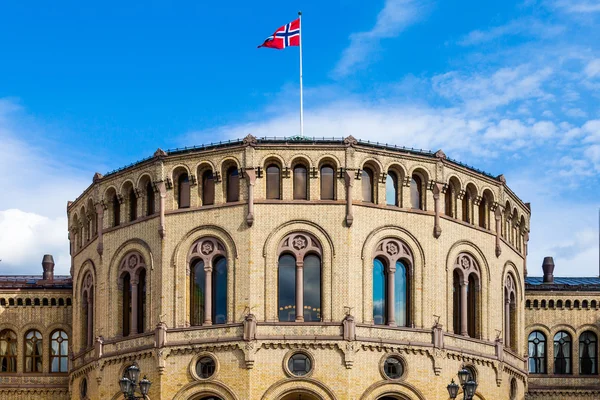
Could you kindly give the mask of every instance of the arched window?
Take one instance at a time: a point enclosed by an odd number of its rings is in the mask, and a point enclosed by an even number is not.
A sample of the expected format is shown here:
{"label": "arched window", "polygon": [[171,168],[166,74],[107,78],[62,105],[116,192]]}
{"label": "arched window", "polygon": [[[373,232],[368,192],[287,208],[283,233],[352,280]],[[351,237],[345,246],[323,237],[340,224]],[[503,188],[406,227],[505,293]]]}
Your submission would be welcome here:
{"label": "arched window", "polygon": [[0,372],[7,372],[9,373],[17,371],[17,336],[12,330],[6,329],[0,332]]}
{"label": "arched window", "polygon": [[410,186],[411,196],[411,207],[414,209],[424,209],[423,204],[423,183],[421,177],[415,174],[413,174],[411,178]]}
{"label": "arched window", "polygon": [[450,182],[447,187],[445,195],[445,214],[450,217],[454,217],[456,216],[455,212],[456,190],[453,183],[451,182]]}
{"label": "arched window", "polygon": [[320,179],[321,179],[320,185],[321,195],[321,200],[334,200],[335,196],[335,172],[333,168],[328,165],[322,166],[320,171],[321,173]]}
{"label": "arched window", "polygon": [[398,184],[398,178],[397,174],[393,171],[388,171],[386,179],[386,205],[399,206]]}
{"label": "arched window", "polygon": [[87,273],[83,281],[82,288],[82,316],[81,320],[82,328],[81,330],[82,334],[82,340],[81,344],[84,348],[93,346],[94,330],[94,323],[93,325],[94,317],[94,282],[91,274]]}
{"label": "arched window", "polygon": [[480,273],[479,267],[476,261],[470,254],[464,253],[460,253],[454,266],[453,275],[453,288],[454,294],[453,298],[454,326],[454,332],[462,335],[477,338],[479,335],[479,291]]}
{"label": "arched window", "polygon": [[123,257],[119,269],[122,288],[122,318],[123,336],[127,336],[133,334],[143,333],[145,326],[147,281],[146,283],[146,265],[142,255],[135,251],[129,253]]}
{"label": "arched window", "polygon": [[226,202],[235,202],[239,201],[239,191],[240,193],[239,184],[239,174],[238,170],[236,166],[231,166],[227,171],[227,191]]}
{"label": "arched window", "polygon": [[534,331],[530,333],[528,339],[529,373],[536,374],[546,374],[546,337],[542,332],[538,331]]}
{"label": "arched window", "polygon": [[468,322],[468,335],[473,338],[477,337],[477,316],[478,312],[477,307],[477,278],[475,274],[470,274],[468,280],[468,294],[467,298],[468,310],[467,314]]}
{"label": "arched window", "polygon": [[276,164],[272,164],[267,167],[266,172],[266,177],[267,177],[266,181],[267,199],[281,199],[280,184],[281,182],[280,169]]}
{"label": "arched window", "polygon": [[64,373],[68,372],[68,335],[63,330],[58,330],[53,332],[51,336],[50,357],[50,373]]}
{"label": "arched window", "polygon": [[321,306],[321,247],[317,240],[309,234],[301,233],[294,233],[285,237],[280,246],[280,255],[278,265],[278,317],[280,321],[321,321],[322,317]]}
{"label": "arched window", "polygon": [[408,247],[398,240],[389,238],[379,242],[374,253],[373,270],[373,323],[378,324],[387,324],[393,326],[410,326],[410,272],[409,267],[413,261],[412,255]]}
{"label": "arched window", "polygon": [[25,372],[42,372],[42,336],[40,332],[36,330],[31,330],[26,333],[25,338]]}
{"label": "arched window", "polygon": [[464,193],[462,201],[462,217],[464,222],[471,223],[472,221],[472,203],[473,199],[472,196],[471,191],[467,188]]}
{"label": "arched window", "polygon": [[507,275],[504,285],[504,330],[505,346],[509,348],[516,349],[517,345],[516,341],[517,335],[516,298],[516,286],[512,275]]}
{"label": "arched window", "polygon": [[571,353],[572,348],[571,338],[570,334],[564,331],[559,331],[554,337],[554,374],[572,374]]}
{"label": "arched window", "polygon": [[480,202],[479,207],[478,214],[479,212],[479,226],[482,228],[489,229],[489,223],[488,225],[489,217],[489,213],[488,215],[489,208],[488,201],[485,196],[483,196]]}
{"label": "arched window", "polygon": [[146,190],[146,210],[147,216],[149,216],[155,213],[155,196],[152,183],[151,181],[148,181],[146,185],[145,192]]}
{"label": "arched window", "polygon": [[187,172],[182,172],[178,177],[177,184],[178,182],[178,208],[190,208],[190,186],[189,177]]}
{"label": "arched window", "polygon": [[215,187],[214,178],[212,170],[205,170],[202,175],[202,205],[213,205],[215,197]]}
{"label": "arched window", "polygon": [[461,334],[462,307],[461,306],[461,289],[462,283],[458,271],[454,269],[453,274],[453,332],[456,334]]}
{"label": "arched window", "polygon": [[129,221],[133,221],[137,219],[137,196],[135,191],[132,186],[129,192]]}
{"label": "arched window", "polygon": [[563,307],[563,301],[561,300],[557,300],[556,305],[556,306],[558,309],[562,309]]}
{"label": "arched window", "polygon": [[591,331],[584,331],[579,338],[579,366],[581,375],[594,375],[598,373],[597,364],[597,337],[595,333]]}
{"label": "arched window", "polygon": [[366,167],[361,171],[362,198],[362,202],[374,203],[374,180],[373,182],[374,176],[373,172],[370,168]]}
{"label": "arched window", "polygon": [[119,226],[120,224],[120,202],[118,197],[115,193],[112,199],[113,222],[113,226]]}
{"label": "arched window", "polygon": [[308,187],[307,170],[305,166],[301,165],[296,165],[293,170],[293,198],[296,199],[306,200],[308,197]]}
{"label": "arched window", "polygon": [[227,309],[228,267],[225,248],[221,242],[213,238],[202,238],[193,244],[188,257],[190,263],[190,324],[195,325],[201,325],[224,324],[228,322]]}

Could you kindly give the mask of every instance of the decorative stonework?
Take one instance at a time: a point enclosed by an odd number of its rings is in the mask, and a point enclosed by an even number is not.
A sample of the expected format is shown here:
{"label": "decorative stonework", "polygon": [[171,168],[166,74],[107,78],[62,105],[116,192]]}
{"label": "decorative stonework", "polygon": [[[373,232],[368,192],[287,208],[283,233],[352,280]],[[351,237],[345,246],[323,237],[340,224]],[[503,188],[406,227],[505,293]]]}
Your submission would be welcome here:
{"label": "decorative stonework", "polygon": [[306,254],[311,253],[318,255],[320,258],[322,255],[322,249],[318,240],[310,234],[303,232],[297,232],[288,235],[283,239],[279,247],[278,253],[280,254],[285,252],[292,253],[296,258],[296,260],[303,260]]}
{"label": "decorative stonework", "polygon": [[255,146],[258,142],[256,137],[250,134],[248,134],[243,140],[243,144],[249,146]]}
{"label": "decorative stonework", "polygon": [[226,250],[224,245],[217,239],[213,237],[203,237],[192,244],[192,245],[188,254],[188,264],[187,268],[189,274],[190,262],[194,259],[201,258],[204,262],[205,268],[208,267],[212,268],[212,263],[216,256],[221,256],[226,257]]}
{"label": "decorative stonework", "polygon": [[413,257],[412,253],[407,245],[399,240],[394,238],[387,238],[379,242],[376,246],[373,259],[379,257],[386,260],[385,264],[388,271],[396,268],[396,262],[399,260],[403,260],[408,261],[408,266],[412,271],[413,261]]}

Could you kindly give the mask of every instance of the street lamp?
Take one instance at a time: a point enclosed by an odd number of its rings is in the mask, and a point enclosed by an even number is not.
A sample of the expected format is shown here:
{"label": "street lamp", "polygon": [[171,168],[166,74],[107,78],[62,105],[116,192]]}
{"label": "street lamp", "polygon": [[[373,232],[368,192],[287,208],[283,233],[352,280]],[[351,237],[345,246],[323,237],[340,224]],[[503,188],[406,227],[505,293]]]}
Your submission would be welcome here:
{"label": "street lamp", "polygon": [[[119,381],[121,392],[123,393],[125,400],[129,400],[146,399],[151,383],[145,376],[142,380],[138,382],[140,374],[140,370],[137,366],[133,365],[126,369],[124,376]],[[139,392],[141,393],[142,397],[135,396],[136,386],[139,386]]]}
{"label": "street lamp", "polygon": [[[463,367],[458,373],[459,382],[463,389],[463,400],[472,400],[476,391],[478,385],[474,378],[471,374],[467,369]],[[453,378],[451,382],[447,387],[448,392],[451,399],[456,399],[458,394],[459,389],[459,385],[454,382]]]}

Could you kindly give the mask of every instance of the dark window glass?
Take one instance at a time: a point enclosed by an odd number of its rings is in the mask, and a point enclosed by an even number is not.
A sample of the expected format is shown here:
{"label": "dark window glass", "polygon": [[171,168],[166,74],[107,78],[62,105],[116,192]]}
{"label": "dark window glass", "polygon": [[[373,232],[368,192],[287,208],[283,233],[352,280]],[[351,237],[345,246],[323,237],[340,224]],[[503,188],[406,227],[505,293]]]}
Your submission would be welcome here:
{"label": "dark window glass", "polygon": [[455,334],[461,334],[461,317],[462,313],[461,302],[461,295],[460,278],[458,272],[454,270],[453,275],[453,330]]}
{"label": "dark window glass", "polygon": [[137,197],[135,192],[133,188],[131,188],[129,192],[129,217],[130,221],[133,221],[137,219]]}
{"label": "dark window glass", "polygon": [[[87,346],[88,331],[89,307],[88,300],[88,296],[87,292],[83,292],[82,295],[83,300],[82,301],[82,315],[81,322],[82,336],[84,344],[83,347]],[[52,305],[56,305],[56,299],[52,298],[51,303]]]}
{"label": "dark window glass", "polygon": [[571,361],[571,336],[566,332],[562,331],[557,333],[554,337],[554,374],[572,374]]}
{"label": "dark window glass", "polygon": [[212,302],[213,311],[212,309],[213,323],[216,324],[223,324],[227,322],[227,262],[225,258],[221,257],[214,263],[212,285],[213,283],[212,294],[213,297]]}
{"label": "dark window glass", "polygon": [[420,177],[416,175],[412,175],[410,186],[411,194],[411,207],[414,209],[423,209],[422,186],[422,181]]}
{"label": "dark window glass", "polygon": [[113,197],[112,201],[113,215],[113,226],[117,226],[120,225],[120,203],[118,198],[116,194]]}
{"label": "dark window glass", "polygon": [[398,206],[398,179],[396,173],[392,171],[389,171],[386,180],[386,205]]}
{"label": "dark window glass", "polygon": [[82,399],[85,399],[87,396],[88,387],[87,386],[87,379],[85,378],[83,378],[80,385],[80,394]]}
{"label": "dark window glass", "polygon": [[213,205],[215,196],[215,187],[214,182],[213,171],[208,170],[203,173],[202,178],[202,205]]}
{"label": "dark window glass", "polygon": [[367,202],[372,203],[374,202],[374,198],[373,193],[374,195],[373,180],[373,173],[371,169],[367,168],[364,168],[361,173],[362,197],[363,202]]}
{"label": "dark window glass", "polygon": [[296,305],[295,301],[296,289],[296,270],[296,261],[294,257],[288,254],[280,256],[278,268],[278,310],[279,321],[295,321],[296,313]]}
{"label": "dark window glass", "polygon": [[205,297],[205,273],[203,260],[198,260],[192,264],[191,273],[191,317],[190,315],[191,325],[201,325],[204,321]]}
{"label": "dark window glass", "polygon": [[139,274],[138,282],[137,313],[137,325],[138,333],[143,333],[144,331],[145,320],[146,306],[146,273],[145,269],[142,269]]}
{"label": "dark window glass", "polygon": [[513,378],[511,381],[510,386],[510,400],[516,400],[517,396],[517,391],[518,389],[516,379]]}
{"label": "dark window glass", "polygon": [[383,263],[380,259],[375,259],[373,262],[373,320],[375,325],[383,325],[387,322],[386,319],[386,280],[385,267]]}
{"label": "dark window glass", "polygon": [[59,330],[54,332],[51,336],[51,341],[50,368],[50,372],[57,372],[64,373],[68,372],[68,337],[65,331]]}
{"label": "dark window glass", "polygon": [[546,374],[546,339],[543,333],[535,331],[529,334],[528,341],[529,373],[538,374]]}
{"label": "dark window glass", "polygon": [[454,186],[450,183],[447,188],[445,195],[445,214],[450,217],[455,217],[453,203],[454,205],[455,199],[454,200],[455,193]]}
{"label": "dark window glass", "polygon": [[6,329],[0,332],[0,372],[16,372],[16,368],[17,362],[16,358],[17,356],[17,338],[15,333],[11,330]]}
{"label": "dark window glass", "polygon": [[467,302],[468,310],[467,319],[468,333],[469,337],[475,338],[477,334],[476,323],[477,325],[477,296],[476,279],[474,274],[470,274],[468,280],[468,285]]}
{"label": "dark window glass", "polygon": [[94,315],[94,302],[93,287],[90,287],[89,301],[87,306],[88,308],[87,317],[88,315],[88,326],[91,328],[87,332],[87,346],[89,347],[93,346],[94,342],[94,331],[93,327]]}
{"label": "dark window glass", "polygon": [[190,208],[190,187],[189,178],[187,173],[181,173],[178,178],[178,208]]}
{"label": "dark window glass", "polygon": [[[199,377],[203,379],[206,379],[210,377],[214,374],[216,367],[215,361],[210,357],[203,357],[198,360],[196,367],[196,372]],[[213,399],[210,396],[209,399]]]}
{"label": "dark window glass", "polygon": [[302,353],[295,353],[288,361],[288,367],[291,373],[296,376],[303,376],[307,374],[311,371],[312,367],[310,358],[306,355]]}
{"label": "dark window glass", "polygon": [[395,357],[390,357],[385,360],[384,365],[384,371],[385,375],[391,379],[398,379],[403,375],[404,369],[401,361]]}
{"label": "dark window glass", "polygon": [[237,167],[230,167],[227,172],[227,202],[235,202],[239,201],[239,175]]}
{"label": "dark window glass", "polygon": [[593,375],[597,374],[597,338],[595,334],[590,331],[586,331],[581,334],[579,340],[580,373],[582,375]]}
{"label": "dark window glass", "polygon": [[321,321],[321,262],[319,257],[315,255],[309,255],[304,258],[303,283],[303,290],[304,308],[303,313],[305,321]]}
{"label": "dark window glass", "polygon": [[510,346],[513,350],[517,350],[517,318],[516,305],[516,301],[514,293],[511,293],[509,308],[510,332],[509,330],[510,340]]}
{"label": "dark window glass", "polygon": [[335,197],[334,193],[335,177],[335,173],[333,168],[327,165],[322,167],[321,168],[321,200],[333,200]]}
{"label": "dark window glass", "polygon": [[408,326],[408,290],[407,269],[403,262],[397,260],[396,265],[396,269],[394,277],[394,296],[395,306],[394,304],[395,321],[398,326]]}
{"label": "dark window glass", "polygon": [[131,299],[131,279],[129,273],[125,273],[123,277],[123,291],[122,308],[123,306],[122,314],[123,336],[128,336],[130,333],[131,326],[130,328],[131,314]]}
{"label": "dark window glass", "polygon": [[147,212],[147,216],[151,215],[155,213],[155,196],[152,183],[149,181],[146,186],[146,192]]}
{"label": "dark window glass", "polygon": [[479,225],[480,227],[488,229],[488,206],[486,198],[484,197],[483,196],[479,205]]}
{"label": "dark window glass", "polygon": [[307,171],[306,167],[299,165],[294,168],[293,173],[293,198],[296,199],[303,199],[303,200],[307,199],[308,188]]}
{"label": "dark window glass", "polygon": [[471,219],[471,208],[470,210],[471,196],[469,192],[470,191],[466,191],[463,198],[462,203],[463,216],[463,221],[468,223]]}
{"label": "dark window glass", "polygon": [[42,372],[42,336],[40,332],[36,330],[32,330],[26,333],[25,340],[25,372]]}
{"label": "dark window glass", "polygon": [[267,178],[266,183],[267,195],[267,199],[281,199],[280,192],[280,170],[278,166],[274,165],[267,166],[266,176]]}

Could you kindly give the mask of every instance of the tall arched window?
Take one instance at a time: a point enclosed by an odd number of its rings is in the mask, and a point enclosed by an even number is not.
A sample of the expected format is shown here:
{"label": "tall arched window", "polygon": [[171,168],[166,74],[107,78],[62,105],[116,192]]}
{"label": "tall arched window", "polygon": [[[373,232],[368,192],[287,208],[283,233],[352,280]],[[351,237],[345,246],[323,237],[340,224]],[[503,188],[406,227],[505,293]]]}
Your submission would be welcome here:
{"label": "tall arched window", "polygon": [[321,261],[322,251],[319,242],[311,235],[304,233],[294,233],[285,237],[280,246],[280,255],[278,265],[278,316],[280,321],[318,321],[322,320],[321,303]]}
{"label": "tall arched window", "polygon": [[472,200],[473,200],[472,196],[471,191],[467,188],[464,193],[462,201],[462,215],[463,221],[468,223],[472,222]]}
{"label": "tall arched window", "polygon": [[11,329],[5,329],[0,332],[0,372],[7,372],[9,373],[17,371],[17,336]]}
{"label": "tall arched window", "polygon": [[82,330],[81,343],[84,348],[93,346],[94,330],[94,282],[91,273],[88,272],[83,280],[82,289],[82,315],[81,322]]}
{"label": "tall arched window", "polygon": [[509,348],[516,349],[517,344],[516,341],[517,333],[516,302],[516,287],[515,282],[511,275],[507,275],[504,285],[504,334],[505,346]]}
{"label": "tall arched window", "polygon": [[595,375],[598,373],[597,364],[597,337],[595,333],[591,331],[584,331],[579,338],[579,366],[581,375]]}
{"label": "tall arched window", "polygon": [[119,226],[120,224],[120,202],[118,197],[115,193],[112,199],[113,222],[113,226]]}
{"label": "tall arched window", "polygon": [[202,325],[223,324],[228,322],[227,292],[228,284],[228,267],[225,248],[221,242],[214,238],[207,237],[197,241],[192,245],[188,258],[190,262],[190,324],[195,325]]}
{"label": "tall arched window", "polygon": [[412,255],[408,247],[402,242],[396,239],[388,238],[379,242],[375,249],[373,265],[373,320],[375,324],[387,324],[393,326],[410,326],[410,267],[413,261]]}
{"label": "tall arched window", "polygon": [[304,200],[308,199],[308,187],[307,170],[304,165],[296,165],[293,170],[293,199],[299,199]]}
{"label": "tall arched window", "polygon": [[280,169],[276,164],[272,164],[267,167],[266,172],[266,183],[267,199],[281,199],[280,185],[281,183]]}
{"label": "tall arched window", "polygon": [[146,264],[141,254],[135,251],[129,253],[123,257],[119,269],[122,288],[122,318],[123,336],[127,336],[133,334],[143,333],[145,329],[146,301],[147,284],[146,279]]}
{"label": "tall arched window", "polygon": [[190,208],[190,186],[189,177],[187,172],[182,172],[178,177],[177,184],[178,182],[178,208]]}
{"label": "tall arched window", "polygon": [[202,205],[213,205],[215,197],[215,187],[214,178],[212,170],[205,170],[202,175]]}
{"label": "tall arched window", "polygon": [[415,174],[413,174],[411,178],[410,186],[411,196],[411,207],[414,209],[423,209],[423,183],[421,177]]}
{"label": "tall arched window", "polygon": [[529,373],[536,374],[546,374],[546,337],[542,332],[538,331],[534,331],[530,333],[528,339]]}
{"label": "tall arched window", "polygon": [[50,373],[64,373],[68,372],[68,335],[63,330],[58,330],[53,332],[51,336],[50,355]]}
{"label": "tall arched window", "polygon": [[146,193],[146,215],[149,216],[155,213],[155,196],[152,183],[151,181],[148,181],[146,185],[145,191]]}
{"label": "tall arched window", "polygon": [[321,167],[320,184],[321,200],[334,200],[335,196],[335,172],[333,168],[329,165],[325,165]]}
{"label": "tall arched window", "polygon": [[239,201],[239,174],[237,166],[233,166],[227,169],[227,191],[226,202],[235,202]]}
{"label": "tall arched window", "polygon": [[390,170],[387,175],[386,180],[386,205],[399,206],[398,183],[398,177],[395,172]]}
{"label": "tall arched window", "polygon": [[40,332],[36,330],[31,330],[26,333],[25,338],[25,372],[42,372],[42,336]]}
{"label": "tall arched window", "polygon": [[479,226],[486,229],[492,229],[490,218],[490,214],[491,208],[493,204],[493,198],[489,190],[486,189],[483,193],[479,207]]}
{"label": "tall arched window", "polygon": [[370,168],[366,167],[361,171],[362,200],[363,202],[374,203],[374,176],[373,172]]}
{"label": "tall arched window", "polygon": [[454,294],[453,298],[454,326],[454,332],[462,335],[477,338],[479,335],[479,295],[480,269],[475,259],[469,253],[460,253],[454,266],[453,273],[453,288]]}
{"label": "tall arched window", "polygon": [[456,190],[453,182],[450,182],[446,188],[445,199],[445,214],[450,217],[456,217],[455,209],[456,195]]}
{"label": "tall arched window", "polygon": [[554,374],[572,374],[572,343],[570,334],[564,331],[559,331],[554,337]]}
{"label": "tall arched window", "polygon": [[129,221],[133,221],[137,219],[137,196],[135,191],[132,186],[130,190],[128,195],[129,199]]}

